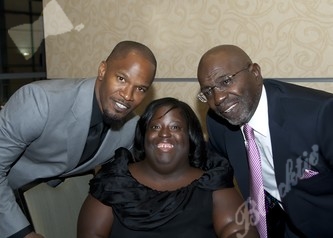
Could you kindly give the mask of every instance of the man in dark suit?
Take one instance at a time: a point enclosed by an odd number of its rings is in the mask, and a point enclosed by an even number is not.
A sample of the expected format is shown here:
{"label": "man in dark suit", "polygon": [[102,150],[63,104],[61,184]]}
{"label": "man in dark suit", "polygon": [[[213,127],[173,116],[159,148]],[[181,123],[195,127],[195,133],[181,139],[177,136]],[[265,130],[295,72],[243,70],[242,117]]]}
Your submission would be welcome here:
{"label": "man in dark suit", "polygon": [[246,146],[247,141],[243,132],[244,125],[248,125],[253,128],[256,144],[259,152],[261,164],[260,174],[262,178],[265,198],[264,211],[267,223],[266,234],[262,233],[262,237],[333,237],[333,121],[333,95],[326,92],[298,86],[275,80],[263,79],[260,67],[257,63],[253,63],[248,55],[239,47],[232,45],[221,45],[211,49],[202,56],[198,68],[198,79],[201,90],[197,97],[202,101],[208,103],[209,109],[206,120],[210,146],[221,155],[228,158],[234,170],[237,183],[244,198],[251,204],[251,173]]}
{"label": "man in dark suit", "polygon": [[120,147],[131,148],[133,141],[135,128],[138,117],[132,112],[143,100],[154,79],[157,65],[155,57],[149,48],[141,43],[130,41],[124,41],[117,44],[107,59],[99,64],[97,78],[48,80],[40,81],[23,86],[8,101],[0,112],[0,237],[43,237],[34,232],[27,219],[16,202],[13,191],[36,180],[43,181],[62,179],[76,174],[80,174],[93,169],[97,166],[106,162],[114,155],[114,151]]}

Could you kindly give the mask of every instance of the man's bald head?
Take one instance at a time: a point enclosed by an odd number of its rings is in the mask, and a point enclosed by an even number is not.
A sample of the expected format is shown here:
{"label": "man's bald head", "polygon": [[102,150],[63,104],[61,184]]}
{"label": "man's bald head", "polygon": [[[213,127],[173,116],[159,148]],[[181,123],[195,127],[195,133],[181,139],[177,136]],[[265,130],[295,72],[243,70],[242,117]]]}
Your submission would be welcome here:
{"label": "man's bald head", "polygon": [[199,69],[212,59],[214,59],[218,58],[221,60],[228,62],[228,64],[232,65],[236,67],[243,67],[244,65],[248,65],[252,63],[252,61],[245,51],[244,51],[240,48],[234,45],[220,45],[214,47],[209,50],[201,57],[198,68],[198,72],[199,71],[201,70]]}

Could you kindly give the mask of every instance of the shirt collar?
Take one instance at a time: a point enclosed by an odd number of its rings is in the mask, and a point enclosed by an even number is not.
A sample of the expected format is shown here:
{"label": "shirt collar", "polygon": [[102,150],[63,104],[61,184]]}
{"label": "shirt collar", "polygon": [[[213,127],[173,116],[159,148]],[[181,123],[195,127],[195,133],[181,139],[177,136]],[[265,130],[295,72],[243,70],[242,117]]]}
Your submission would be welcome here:
{"label": "shirt collar", "polygon": [[262,91],[259,103],[257,108],[254,114],[248,123],[255,131],[266,137],[267,136],[269,135],[268,115],[267,97],[265,88],[263,85],[262,90]]}
{"label": "shirt collar", "polygon": [[97,100],[95,92],[94,94],[92,108],[92,113],[91,118],[90,127],[94,126],[103,121],[102,113],[101,113]]}

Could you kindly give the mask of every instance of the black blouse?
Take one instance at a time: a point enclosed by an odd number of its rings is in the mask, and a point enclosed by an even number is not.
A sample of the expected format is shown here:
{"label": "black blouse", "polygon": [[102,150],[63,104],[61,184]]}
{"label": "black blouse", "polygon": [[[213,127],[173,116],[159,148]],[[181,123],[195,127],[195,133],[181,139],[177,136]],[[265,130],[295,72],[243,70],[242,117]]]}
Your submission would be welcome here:
{"label": "black blouse", "polygon": [[122,147],[121,153],[117,152],[114,160],[103,167],[100,171],[90,182],[90,194],[100,201],[105,205],[112,206],[114,215],[114,221],[112,228],[111,237],[140,237],[144,238],[153,237],[161,237],[169,238],[179,237],[204,238],[216,237],[213,227],[212,218],[212,193],[214,190],[233,187],[233,172],[226,159],[219,157],[209,161],[208,170],[198,179],[194,181],[189,185],[173,191],[157,191],[139,183],[131,174],[128,169],[131,153]]}

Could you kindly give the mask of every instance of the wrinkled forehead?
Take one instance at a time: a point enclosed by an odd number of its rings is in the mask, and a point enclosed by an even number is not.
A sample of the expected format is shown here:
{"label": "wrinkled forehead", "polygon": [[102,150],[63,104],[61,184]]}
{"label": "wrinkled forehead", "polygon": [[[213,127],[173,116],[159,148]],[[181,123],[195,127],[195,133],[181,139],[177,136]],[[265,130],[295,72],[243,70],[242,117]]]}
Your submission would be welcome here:
{"label": "wrinkled forehead", "polygon": [[224,54],[211,54],[202,58],[198,68],[198,78],[199,82],[203,81],[212,80],[216,78],[227,74],[237,67],[232,59]]}

